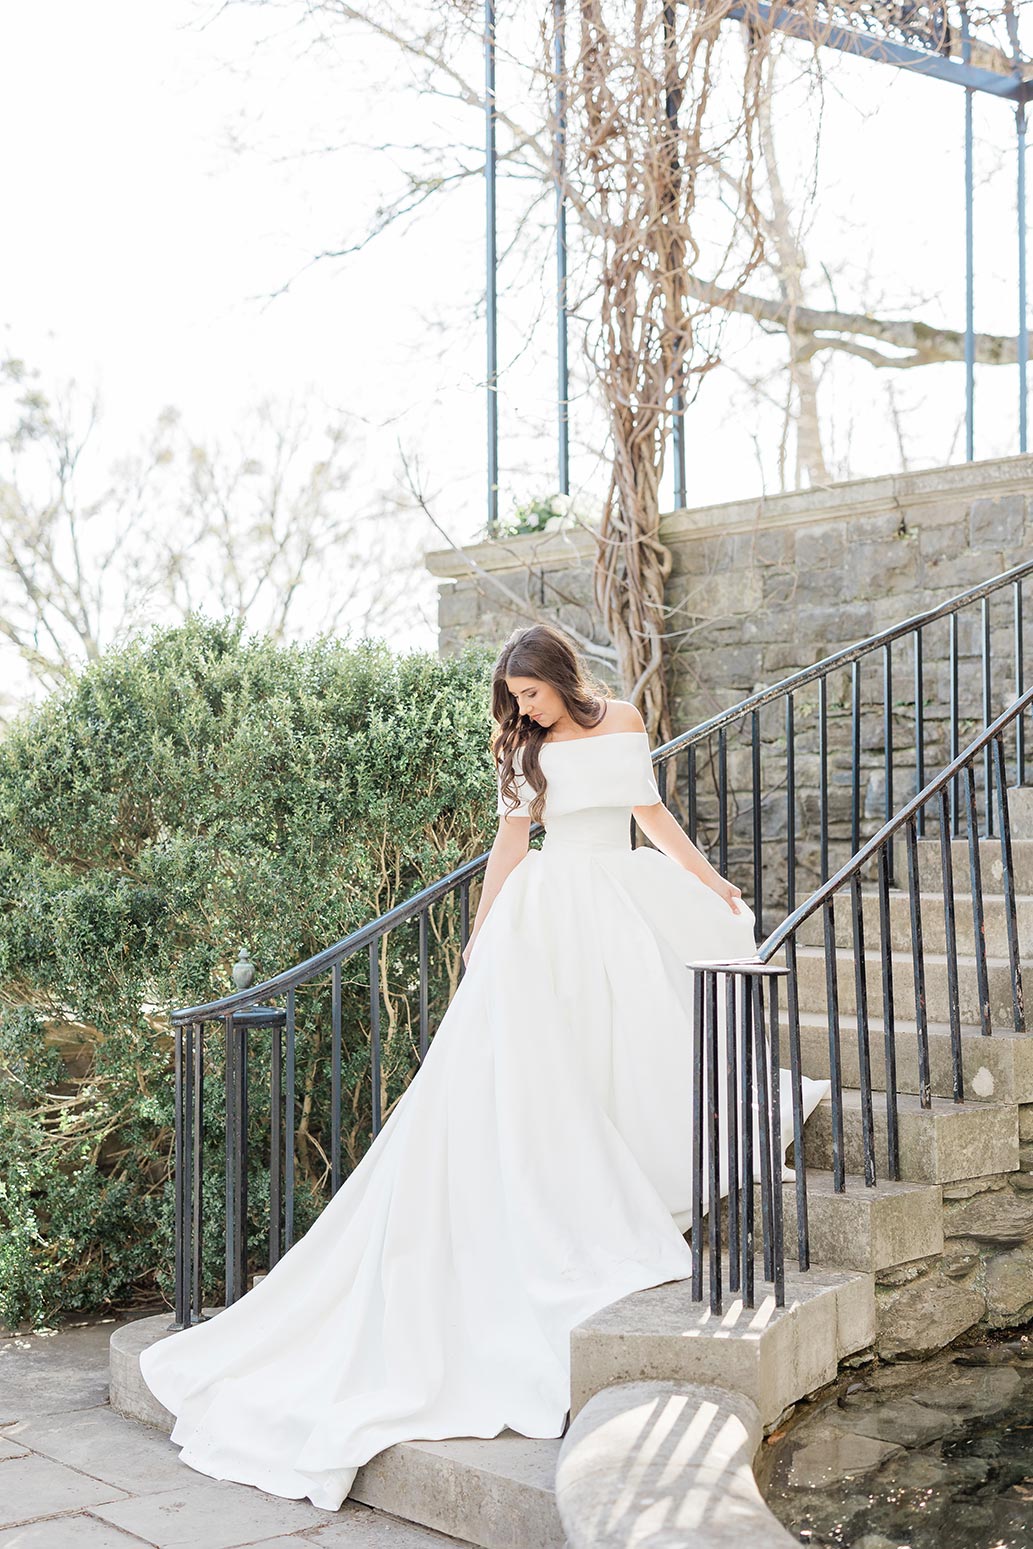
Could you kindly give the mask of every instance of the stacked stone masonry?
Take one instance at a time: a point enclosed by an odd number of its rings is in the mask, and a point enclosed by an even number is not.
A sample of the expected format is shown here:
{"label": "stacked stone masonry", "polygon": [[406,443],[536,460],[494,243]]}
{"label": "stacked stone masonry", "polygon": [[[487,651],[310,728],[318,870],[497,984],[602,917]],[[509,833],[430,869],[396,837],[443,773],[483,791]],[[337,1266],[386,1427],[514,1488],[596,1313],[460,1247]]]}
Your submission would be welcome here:
{"label": "stacked stone masonry", "polygon": [[[672,513],[662,519],[661,534],[673,557],[668,586],[672,726],[683,731],[829,654],[1000,573],[1033,553],[1033,456],[843,483],[833,487]],[[592,593],[595,538],[588,529],[573,529],[479,544],[465,552],[431,552],[426,563],[439,580],[439,644],[446,655],[475,640],[497,647],[513,629],[544,616],[606,645]],[[816,821],[818,778],[817,687],[800,691],[795,702],[797,807],[795,853],[803,887],[817,879]],[[869,657],[861,674],[861,777],[865,830],[872,833],[885,814],[882,657]],[[834,853],[845,859],[850,813],[850,671],[833,673],[828,685],[830,808]],[[942,765],[948,754],[948,627],[945,621],[926,630],[923,690],[927,771]],[[915,790],[914,662],[909,641],[894,649],[894,806]],[[784,835],[785,707],[779,702],[762,713],[764,838],[770,853]],[[749,721],[728,733],[728,775],[732,801],[729,865],[744,873],[749,864],[751,836]],[[982,713],[979,607],[959,618],[959,690],[963,739]],[[1012,692],[1012,594],[1008,587],[995,596],[991,609],[996,713]],[[699,833],[712,844],[715,826],[713,748],[700,754]],[[595,660],[595,670],[613,683],[605,660]]]}

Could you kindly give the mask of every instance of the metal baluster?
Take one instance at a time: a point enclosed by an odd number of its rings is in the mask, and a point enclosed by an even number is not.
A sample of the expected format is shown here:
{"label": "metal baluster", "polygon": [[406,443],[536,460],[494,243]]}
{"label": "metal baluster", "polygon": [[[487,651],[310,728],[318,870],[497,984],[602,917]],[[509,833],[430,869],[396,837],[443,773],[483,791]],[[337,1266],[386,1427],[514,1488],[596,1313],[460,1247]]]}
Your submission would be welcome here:
{"label": "metal baluster", "polygon": [[429,974],[428,951],[428,906],[421,910],[419,917],[419,1058],[421,1063],[426,1055],[429,1044]]}
{"label": "metal baluster", "polygon": [[[989,596],[984,596],[981,601],[981,646],[983,725],[988,727],[992,718],[990,602]],[[988,742],[984,750],[984,782],[986,837],[993,837],[993,801],[992,748]]]}
{"label": "metal baluster", "polygon": [[[924,717],[924,659],[922,631],[920,627],[914,631],[914,683],[915,755],[916,793],[924,788],[925,782]],[[924,837],[924,806],[918,813],[918,834]]]}
{"label": "metal baluster", "polygon": [[763,937],[763,870],[761,790],[762,784],[760,721],[759,712],[755,709],[751,715],[751,770],[752,806],[753,891],[753,903],[758,933]]}
{"label": "metal baluster", "polygon": [[851,673],[851,816],[850,820],[851,854],[856,854],[860,844],[860,801],[861,703],[860,659],[852,662]]}
{"label": "metal baluster", "polygon": [[[1022,579],[1014,581],[1014,647],[1015,669],[1015,699],[1021,698],[1024,692],[1024,649]],[[1025,715],[1019,715],[1016,719],[1016,783],[1020,786],[1025,785]]]}
{"label": "metal baluster", "polygon": [[282,1028],[277,1020],[271,1029],[270,1072],[270,1151],[269,1174],[269,1269],[274,1268],[281,1255],[281,1187],[282,1111]]}
{"label": "metal baluster", "polygon": [[718,733],[718,788],[719,810],[719,869],[722,876],[727,876],[728,866],[728,813],[727,808],[728,794],[727,747],[726,727],[722,726]]}
{"label": "metal baluster", "polygon": [[920,891],[918,867],[917,824],[913,817],[907,821],[906,833],[912,958],[917,1039],[919,1094],[921,1106],[931,1108],[931,1086],[928,1029],[928,1019]]}
{"label": "metal baluster", "polygon": [[830,896],[824,905],[824,934],[831,1098],[833,1171],[834,1191],[845,1192],[844,1129],[838,984],[838,965],[835,934],[834,898]]}
{"label": "metal baluster", "polygon": [[785,707],[786,754],[786,812],[787,896],[789,913],[793,912],[796,906],[796,875],[797,869],[796,846],[796,798],[795,775],[795,712],[793,695],[787,693]]}
{"label": "metal baluster", "polygon": [[296,1004],[294,988],[287,991],[286,1012],[286,1073],[284,1156],[284,1243],[286,1252],[293,1245],[294,1237],[295,1148],[296,1031],[295,1026]]}
{"label": "metal baluster", "polygon": [[[958,758],[960,733],[959,722],[959,621],[958,612],[950,614],[949,645],[949,735],[950,741],[949,760],[952,764]],[[959,777],[955,776],[952,782],[952,832],[956,837],[960,832],[960,796]]]}
{"label": "metal baluster", "polygon": [[825,883],[829,876],[829,808],[828,767],[827,678],[824,674],[819,680],[819,812],[820,880]]}
{"label": "metal baluster", "polygon": [[804,1271],[809,1268],[809,1235],[805,1143],[802,1089],[802,1063],[800,1043],[800,1019],[798,998],[796,938],[793,934],[786,943],[786,957],[788,970],[787,991],[787,1003],[793,1119],[793,1134],[797,1229],[797,1247],[799,1268]]}
{"label": "metal baluster", "polygon": [[855,972],[855,992],[860,1094],[865,1183],[872,1188],[876,1182],[876,1171],[870,1047],[866,951],[860,875],[856,871],[851,878],[852,931]]}
{"label": "metal baluster", "polygon": [[772,1281],[774,1276],[773,1209],[773,1175],[771,1145],[770,1100],[764,1014],[761,978],[756,975],[750,975],[753,1009],[753,1030],[755,1046],[755,1069],[757,1089],[758,1137],[760,1152],[763,1268],[765,1280]]}
{"label": "metal baluster", "polygon": [[192,1163],[193,1211],[192,1271],[191,1276],[192,1298],[192,1313],[188,1302],[188,1314],[193,1321],[201,1321],[203,1317],[202,1260],[204,1194],[203,1189],[204,1143],[204,1041],[205,1023],[197,1022],[194,1029],[194,1121],[193,1125],[194,1151]]}
{"label": "metal baluster", "polygon": [[1003,735],[993,739],[993,753],[1002,861],[1002,882],[1004,894],[1013,1005],[1013,1023],[1016,1034],[1022,1035],[1025,1031],[1024,1002],[1017,921],[1017,912],[1005,759]]}
{"label": "metal baluster", "polygon": [[688,832],[690,838],[695,844],[698,830],[696,748],[693,743],[687,750],[687,798]]}
{"label": "metal baluster", "polygon": [[225,1305],[229,1306],[237,1299],[238,1291],[236,1277],[237,1256],[235,1250],[238,1210],[235,1186],[235,1156],[237,1140],[235,1053],[234,1027],[232,1013],[224,1017],[225,1055],[225,1098],[226,1110],[225,1165],[226,1210],[225,1227]]}
{"label": "metal baluster", "polygon": [[772,1187],[772,1278],[774,1286],[776,1307],[785,1305],[784,1267],[784,1209],[782,1175],[783,1155],[781,1117],[781,1085],[778,978],[772,974],[769,978],[770,1032],[769,1046],[771,1107],[770,1111]]}
{"label": "metal baluster", "polygon": [[332,965],[332,1037],[331,1060],[331,1196],[335,1195],[341,1186],[342,1178],[341,1134],[342,1126],[342,964],[339,960]]}
{"label": "metal baluster", "polygon": [[468,877],[464,879],[460,884],[460,950],[464,950],[469,941],[470,929],[470,918],[469,897],[470,885]]}
{"label": "metal baluster", "polygon": [[666,803],[667,797],[667,789],[668,775],[667,760],[665,759],[660,761],[656,767],[656,782],[660,801]]}
{"label": "metal baluster", "polygon": [[195,1144],[194,1129],[194,1029],[192,1023],[182,1024],[183,1047],[182,1062],[183,1084],[183,1196],[184,1206],[182,1254],[185,1278],[184,1297],[186,1320],[189,1323],[192,1297],[191,1283],[192,1251],[194,1233],[192,1176]]}
{"label": "metal baluster", "polygon": [[708,1245],[710,1310],[716,1314],[722,1311],[720,1152],[719,1101],[717,1044],[718,1026],[718,975],[710,972],[707,976],[705,1002],[706,1081],[708,1176]]}
{"label": "metal baluster", "polygon": [[692,1036],[692,1056],[691,1135],[692,1149],[691,1297],[692,1301],[701,1302],[703,1298],[702,1279],[703,1109],[703,1030],[704,1008],[704,970],[695,970],[693,983],[694,1005]]}
{"label": "metal baluster", "polygon": [[964,1085],[957,938],[948,794],[944,787],[939,794],[940,853],[944,912],[950,1034],[952,1059],[952,1092],[955,1103],[964,1101]]}
{"label": "metal baluster", "polygon": [[174,1321],[173,1328],[183,1328],[187,1321],[186,1246],[186,1186],[184,1102],[185,1089],[184,1054],[185,1033],[181,1023],[173,1026],[174,1052]]}
{"label": "metal baluster", "polygon": [[369,970],[372,1108],[372,1134],[375,1139],[381,1128],[381,1040],[380,1036],[381,1006],[378,949],[382,938],[377,938],[369,943]]}
{"label": "metal baluster", "polygon": [[983,1036],[991,1036],[992,1030],[986,944],[984,907],[982,891],[978,817],[974,766],[969,762],[964,771],[964,791],[968,832],[970,883],[972,895],[977,984],[980,1012],[981,1031]]}
{"label": "metal baluster", "polygon": [[[884,820],[888,822],[894,814],[894,761],[893,684],[892,643],[888,641],[883,648],[883,709],[884,731]],[[892,884],[893,853],[891,848],[889,856],[890,880]]]}
{"label": "metal baluster", "polygon": [[895,1016],[890,901],[890,862],[893,840],[880,847],[877,859],[882,977],[887,1130],[887,1163],[889,1178],[900,1181],[899,1131],[897,1105]]}
{"label": "metal baluster", "polygon": [[247,1166],[249,1115],[248,1088],[248,1055],[247,1032],[245,1028],[236,1028],[236,1071],[238,1086],[237,1111],[239,1122],[239,1143],[237,1153],[237,1190],[238,1210],[236,1244],[238,1297],[247,1292],[248,1248],[248,1173]]}
{"label": "metal baluster", "polygon": [[728,1240],[729,1290],[734,1293],[740,1289],[739,1156],[738,1098],[736,1030],[735,974],[725,974],[724,978],[725,992],[725,1051],[726,1073],[726,1135],[728,1190]]}
{"label": "metal baluster", "polygon": [[747,976],[741,975],[741,987],[739,1070],[740,1078],[740,1113],[739,1120],[742,1148],[742,1169],[740,1199],[741,1213],[740,1244],[741,1260],[740,1283],[743,1306],[753,1308],[755,1298],[754,1183],[753,1145],[755,1124],[753,1086],[752,1022],[752,995]]}

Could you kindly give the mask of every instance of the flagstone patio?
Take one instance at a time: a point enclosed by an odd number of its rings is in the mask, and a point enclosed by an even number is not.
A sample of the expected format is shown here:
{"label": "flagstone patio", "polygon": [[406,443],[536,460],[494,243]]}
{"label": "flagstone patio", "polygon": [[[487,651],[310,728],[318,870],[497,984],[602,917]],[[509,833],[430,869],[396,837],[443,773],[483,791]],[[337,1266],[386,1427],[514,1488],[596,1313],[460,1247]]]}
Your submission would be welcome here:
{"label": "flagstone patio", "polygon": [[116,1319],[90,1321],[40,1333],[0,1333],[0,1549],[126,1549],[142,1544],[157,1549],[296,1549],[308,1545],[371,1549],[456,1549],[458,1541],[346,1500],[338,1513],[317,1509],[308,1502],[285,1500],[245,1486],[207,1479],[180,1464],[176,1447],[150,1427],[125,1419],[108,1405],[108,1345]]}

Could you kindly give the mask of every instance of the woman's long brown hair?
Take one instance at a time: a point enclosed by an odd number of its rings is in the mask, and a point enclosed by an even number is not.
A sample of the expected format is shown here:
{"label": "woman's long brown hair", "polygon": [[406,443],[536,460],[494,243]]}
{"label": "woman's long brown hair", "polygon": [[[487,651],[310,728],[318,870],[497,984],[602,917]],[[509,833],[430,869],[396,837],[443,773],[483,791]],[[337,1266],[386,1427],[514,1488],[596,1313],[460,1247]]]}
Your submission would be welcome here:
{"label": "woman's long brown hair", "polygon": [[521,771],[534,793],[528,809],[533,822],[541,821],[545,806],[546,781],[539,764],[539,752],[548,731],[518,711],[517,702],[505,683],[508,677],[528,677],[545,682],[561,696],[567,713],[579,725],[587,729],[598,725],[605,715],[605,701],[611,697],[608,689],[592,678],[572,641],[561,629],[548,624],[537,624],[514,631],[502,648],[492,674],[492,713],[497,726],[491,741],[505,805],[519,805],[514,758],[521,749]]}

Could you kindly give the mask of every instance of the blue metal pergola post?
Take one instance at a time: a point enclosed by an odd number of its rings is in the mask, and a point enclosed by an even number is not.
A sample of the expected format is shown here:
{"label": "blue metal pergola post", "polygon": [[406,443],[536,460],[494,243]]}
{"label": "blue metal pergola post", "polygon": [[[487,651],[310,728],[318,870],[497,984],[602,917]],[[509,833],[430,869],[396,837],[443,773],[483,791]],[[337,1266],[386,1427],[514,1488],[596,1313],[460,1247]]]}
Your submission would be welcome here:
{"label": "blue metal pergola post", "polygon": [[486,276],[487,379],[486,384],[488,484],[487,493],[487,534],[493,537],[498,526],[498,445],[497,254],[495,50],[495,0],[485,0],[484,20],[485,108]]}
{"label": "blue metal pergola post", "polygon": [[1026,158],[1026,108],[1028,89],[1024,78],[1016,12],[1011,0],[1006,0],[1006,24],[1012,52],[1016,84],[1017,232],[1018,319],[1017,346],[1019,378],[1019,394],[1018,413],[1020,454],[1028,451],[1028,422],[1027,367],[1029,348],[1027,306],[1027,237],[1025,164]]}
{"label": "blue metal pergola post", "polygon": [[[965,311],[966,461],[974,461],[974,374],[975,352],[974,329],[974,218],[973,87],[965,85],[964,146],[965,220]],[[969,65],[971,58],[970,26],[967,6],[961,7],[962,56],[964,65]]]}
{"label": "blue metal pergola post", "polygon": [[555,95],[556,129],[554,139],[554,168],[556,187],[557,336],[558,410],[558,468],[560,493],[570,495],[569,457],[569,397],[566,200],[564,186],[566,146],[566,105],[564,31],[565,17],[565,0],[553,0]]}
{"label": "blue metal pergola post", "polygon": [[1029,348],[1027,302],[1027,232],[1025,170],[1026,148],[1026,102],[1021,98],[1016,105],[1017,149],[1017,211],[1018,233],[1018,303],[1019,309],[1018,334],[1019,398],[1019,447],[1021,454],[1028,451],[1028,424],[1027,367]]}

